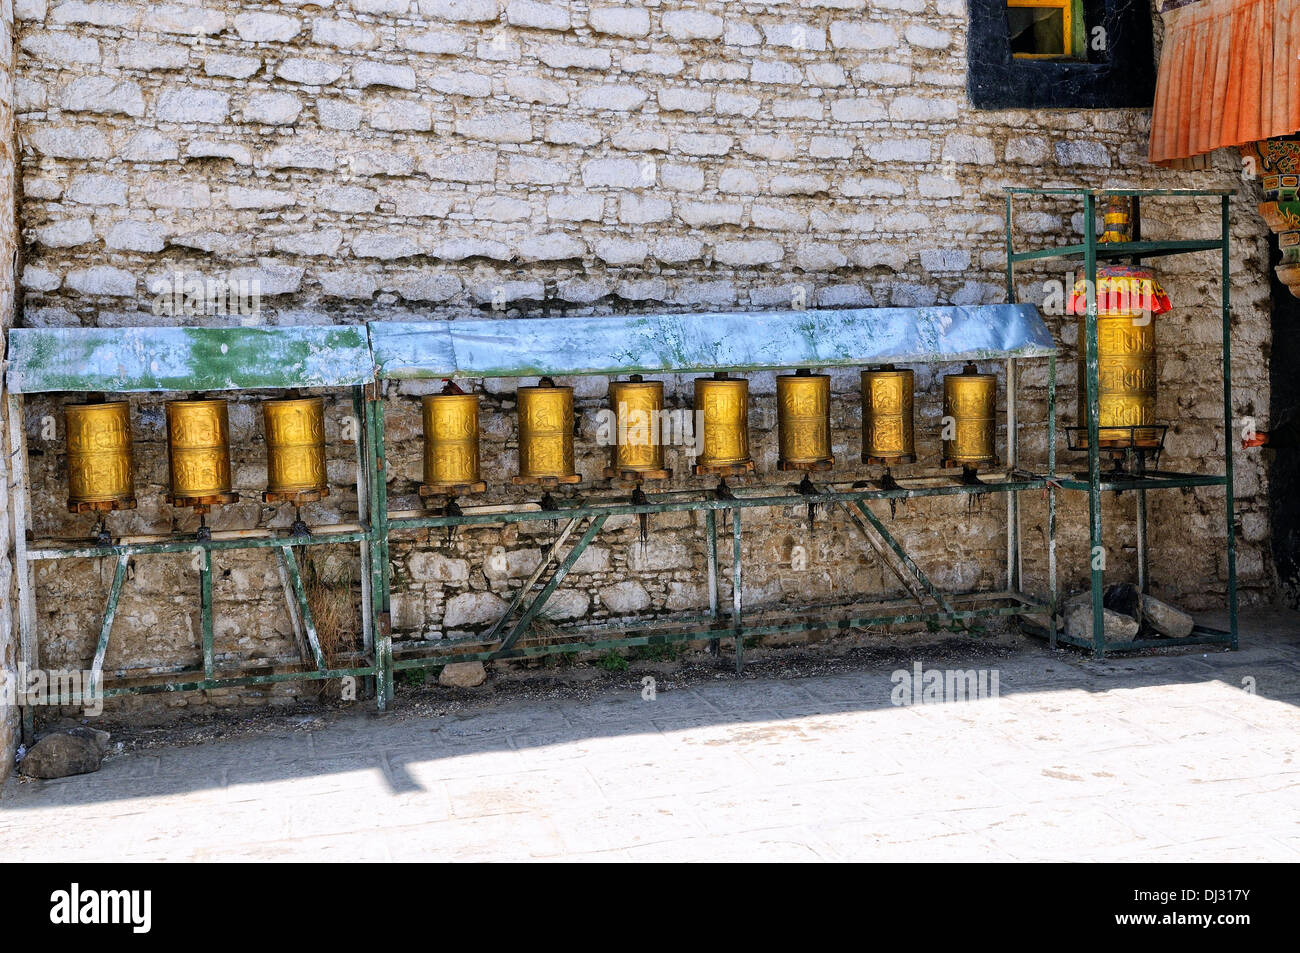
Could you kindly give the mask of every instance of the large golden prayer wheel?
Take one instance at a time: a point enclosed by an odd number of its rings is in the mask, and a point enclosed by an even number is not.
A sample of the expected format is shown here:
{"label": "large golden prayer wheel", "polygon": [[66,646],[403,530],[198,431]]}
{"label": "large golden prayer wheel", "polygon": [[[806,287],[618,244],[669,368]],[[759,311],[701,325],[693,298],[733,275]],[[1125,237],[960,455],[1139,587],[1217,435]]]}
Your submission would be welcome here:
{"label": "large golden prayer wheel", "polygon": [[322,397],[268,400],[262,403],[267,449],[267,491],[262,495],[265,502],[313,503],[329,494],[325,455],[324,402]]}
{"label": "large golden prayer wheel", "polygon": [[485,491],[486,483],[480,480],[479,439],[479,400],[477,395],[456,392],[449,389],[440,394],[425,396],[422,401],[424,448],[423,472],[424,484],[420,489],[421,496],[452,495]]}
{"label": "large golden prayer wheel", "polygon": [[791,375],[781,375],[776,378],[778,420],[779,470],[821,471],[832,469],[834,462],[831,445],[830,420],[830,377],[826,375],[815,375],[804,368]]}
{"label": "large golden prayer wheel", "polygon": [[632,375],[629,381],[615,381],[610,383],[609,398],[617,423],[616,441],[612,449],[610,465],[603,472],[608,479],[658,480],[671,478],[671,471],[665,468],[665,452],[660,426],[664,403],[664,385],[657,381],[644,381],[640,375]]}
{"label": "large golden prayer wheel", "polygon": [[174,506],[205,508],[212,505],[236,502],[238,498],[231,490],[231,474],[227,401],[220,399],[189,399],[167,402],[170,492],[165,499]]}
{"label": "large golden prayer wheel", "polygon": [[698,436],[700,449],[695,466],[696,474],[732,475],[752,471],[754,467],[749,448],[748,405],[748,381],[742,378],[728,378],[725,373],[718,373],[709,378],[696,378],[694,384],[694,406],[697,417],[702,423],[702,435]]}
{"label": "large golden prayer wheel", "polygon": [[572,387],[556,386],[550,378],[544,376],[537,386],[521,387],[517,390],[519,438],[519,475],[512,479],[515,484],[579,483],[581,478],[574,470],[574,408]]}
{"label": "large golden prayer wheel", "polygon": [[975,364],[969,362],[960,374],[945,376],[943,382],[944,395],[943,406],[945,436],[952,435],[942,441],[943,465],[948,466],[958,465],[969,468],[998,463],[995,451],[996,429],[995,415],[996,399],[996,375],[979,373]]}
{"label": "large golden prayer wheel", "polygon": [[[1154,317],[1172,310],[1171,300],[1150,270],[1138,266],[1113,264],[1099,267],[1095,293],[1098,371],[1097,381],[1099,445],[1106,450],[1157,449],[1162,445],[1164,428],[1156,425],[1157,382]],[[1078,345],[1078,449],[1088,448],[1086,370],[1087,284],[1081,280],[1075,287],[1068,306],[1077,315]]]}
{"label": "large golden prayer wheel", "polygon": [[124,401],[66,405],[65,410],[69,487],[68,508],[70,512],[105,511],[134,508],[132,444],[129,403]]}
{"label": "large golden prayer wheel", "polygon": [[[1157,381],[1154,319],[1139,312],[1098,315],[1097,322],[1098,392],[1098,438],[1100,447],[1107,449],[1138,448],[1153,449],[1161,446],[1161,430],[1153,426],[1156,422]],[[1086,315],[1078,318],[1078,338],[1081,357],[1078,363],[1078,398],[1080,430],[1079,446],[1087,448],[1087,391],[1086,362],[1083,358],[1086,346]]]}
{"label": "large golden prayer wheel", "polygon": [[909,369],[897,369],[890,365],[885,365],[880,368],[861,372],[862,412],[862,463],[883,464],[912,463],[916,460],[914,442],[914,372]]}

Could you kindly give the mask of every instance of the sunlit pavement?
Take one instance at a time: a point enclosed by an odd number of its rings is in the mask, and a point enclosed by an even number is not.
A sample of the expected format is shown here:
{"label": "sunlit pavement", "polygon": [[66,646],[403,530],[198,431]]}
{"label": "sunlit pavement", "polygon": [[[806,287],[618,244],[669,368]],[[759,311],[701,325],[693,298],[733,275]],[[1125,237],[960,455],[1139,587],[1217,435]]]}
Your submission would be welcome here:
{"label": "sunlit pavement", "polygon": [[986,664],[997,669],[999,697],[967,702],[895,706],[890,668],[797,679],[719,679],[660,690],[648,701],[634,678],[591,701],[542,702],[515,699],[462,717],[350,714],[317,729],[249,736],[198,746],[148,750],[110,758],[97,774],[46,782],[8,782],[0,799],[0,860],[727,860],[1300,860],[1300,615],[1269,612],[1244,616],[1242,649],[1091,662],[1078,653],[1052,655],[1037,642]]}

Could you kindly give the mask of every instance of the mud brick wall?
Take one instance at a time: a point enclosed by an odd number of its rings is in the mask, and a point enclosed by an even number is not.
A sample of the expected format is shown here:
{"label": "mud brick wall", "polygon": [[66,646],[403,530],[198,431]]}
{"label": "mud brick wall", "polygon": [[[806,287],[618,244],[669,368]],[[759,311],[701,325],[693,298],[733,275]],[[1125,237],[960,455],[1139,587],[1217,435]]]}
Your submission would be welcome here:
{"label": "mud brick wall", "polygon": [[[20,0],[16,92],[21,145],[22,312],[28,327],[251,321],[280,324],[442,317],[571,315],[1004,301],[1002,186],[1243,187],[1233,204],[1236,410],[1268,426],[1266,228],[1231,156],[1197,173],[1155,169],[1145,161],[1148,111],[974,111],[964,95],[966,7],[955,0],[830,0],[624,4],[514,0],[366,0],[168,3]],[[551,530],[546,524],[409,541],[394,548],[397,637],[435,637],[488,621],[536,562]],[[661,516],[643,549],[635,525],[616,525],[584,559],[551,610],[554,621],[627,617],[703,604],[703,534],[687,517]],[[1159,321],[1161,416],[1173,424],[1165,464],[1193,467],[1221,453],[1215,263],[1209,256],[1162,260],[1159,269],[1179,310]],[[812,535],[796,511],[746,520],[749,605],[895,592],[893,582],[843,523],[823,514]],[[992,500],[910,503],[892,518],[917,561],[941,583],[959,590],[1000,584],[1005,506]],[[1152,576],[1157,590],[1195,607],[1222,601],[1224,566],[1213,542],[1223,495],[1203,491],[1152,495]],[[193,658],[194,608],[182,565],[147,569],[139,559],[108,664]],[[275,574],[251,557],[219,585],[219,653],[290,650]],[[65,565],[40,575],[50,655],[85,663],[108,568]],[[260,313],[187,318],[155,313],[153,287],[178,273],[258,281]],[[1266,475],[1255,455],[1237,456],[1244,601],[1270,599]],[[136,400],[141,509],[117,522],[126,533],[167,529],[160,405]],[[86,532],[63,513],[62,437],[41,441],[41,418],[57,416],[61,398],[31,402],[38,533]],[[494,499],[520,498],[502,485],[515,468],[514,382],[483,381],[484,470]],[[394,505],[416,505],[420,386],[389,390]],[[1077,208],[1058,201],[1025,208],[1016,223],[1021,245],[1070,241],[1086,226]],[[1026,463],[1045,458],[1045,364],[1023,367],[1020,441]],[[256,406],[241,398],[235,424],[237,487],[251,500],[264,484]],[[1218,208],[1210,201],[1147,209],[1146,237],[1213,234]],[[592,424],[607,382],[578,378],[580,467],[589,485],[604,464]],[[956,368],[918,368],[918,440],[924,461],[937,459],[940,375]],[[835,372],[835,452],[844,461],[858,458],[856,373]],[[1085,499],[1062,499],[1062,583],[1085,579]],[[1110,567],[1116,579],[1133,574],[1131,497],[1108,500]],[[759,466],[771,474],[776,450],[771,375],[755,376],[753,426]],[[1026,497],[1025,566],[1030,588],[1045,589],[1045,503]],[[1060,405],[1073,413],[1075,333],[1069,319],[1047,316],[1062,346]],[[261,526],[287,515],[247,502],[218,513],[217,526]],[[1043,266],[1018,275],[1022,298],[1040,302],[1059,272]],[[345,489],[309,514],[313,519],[351,520],[356,500]],[[338,482],[349,484],[351,446],[340,436],[330,443]],[[689,380],[668,377],[670,404],[689,404]],[[223,701],[258,703],[300,690],[287,687]],[[339,435],[345,408],[333,407],[330,428]],[[794,570],[794,547],[803,547],[808,569]]]}

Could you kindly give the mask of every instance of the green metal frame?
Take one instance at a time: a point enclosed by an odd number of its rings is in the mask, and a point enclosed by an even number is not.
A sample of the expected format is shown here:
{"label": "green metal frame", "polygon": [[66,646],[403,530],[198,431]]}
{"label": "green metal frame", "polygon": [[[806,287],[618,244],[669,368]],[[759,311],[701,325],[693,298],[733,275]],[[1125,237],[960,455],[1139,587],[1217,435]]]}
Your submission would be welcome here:
{"label": "green metal frame", "polygon": [[[328,667],[318,638],[299,568],[298,551],[305,546],[356,543],[367,566],[376,566],[371,487],[375,455],[368,441],[377,404],[365,396],[364,379],[373,369],[365,330],[354,327],[254,328],[16,329],[10,332],[8,420],[12,443],[10,452],[21,659],[29,671],[39,668],[40,640],[32,568],[40,560],[113,559],[115,568],[105,605],[86,692],[63,700],[76,705],[100,697],[266,685],[284,681],[353,678],[372,679],[379,706],[384,707],[382,642],[376,637],[375,612],[387,587],[370,573],[362,572],[362,650],[345,656],[342,666]],[[348,387],[359,431],[356,451],[359,528],[342,532],[330,526],[313,527],[311,537],[273,531],[252,535],[215,533],[208,539],[176,535],[107,544],[32,539],[24,421],[26,393],[150,393],[213,390],[278,390],[301,387],[338,389]],[[193,553],[198,576],[201,658],[199,667],[121,669],[106,677],[104,664],[131,560],[137,556]],[[302,646],[301,658],[269,658],[224,667],[214,648],[213,562],[216,555],[235,550],[267,550],[276,561],[294,630]],[[23,708],[23,734],[30,740],[35,730],[35,709]]]}
{"label": "green metal frame", "polygon": [[[1054,452],[1049,451],[1048,474],[1038,475],[1018,469],[1016,441],[1016,364],[1025,357],[1006,357],[1008,372],[1007,411],[1008,467],[1005,481],[966,485],[954,475],[933,486],[899,477],[899,490],[826,485],[809,494],[781,487],[732,488],[729,499],[704,488],[647,494],[647,503],[626,503],[626,496],[557,502],[555,509],[539,509],[534,503],[488,513],[410,515],[387,512],[387,489],[383,474],[384,415],[381,406],[371,417],[374,429],[373,500],[376,550],[382,548],[376,580],[387,594],[389,557],[393,536],[412,536],[419,531],[546,521],[564,524],[531,577],[520,587],[500,620],[484,634],[452,639],[385,641],[383,651],[387,672],[384,689],[391,694],[394,671],[433,668],[456,662],[525,658],[691,641],[733,642],[736,672],[743,670],[745,639],[764,635],[934,621],[953,623],[994,616],[1051,615],[1056,603],[1055,561],[1050,561],[1049,595],[1045,601],[1021,592],[1019,494],[1026,491],[1050,491],[1055,483]],[[561,629],[541,644],[519,644],[522,635],[611,516],[650,516],[670,512],[704,512],[704,559],[708,578],[708,615],[670,615],[647,621],[619,621]],[[742,514],[748,509],[809,506],[841,507],[882,561],[903,583],[911,598],[911,606],[892,599],[873,604],[746,608],[743,604]],[[946,595],[937,588],[868,505],[870,501],[1004,494],[1008,501],[1006,589]],[[718,516],[721,512],[731,523],[731,608],[725,613],[720,604],[722,562],[719,552]],[[1056,367],[1055,352],[1047,352],[1048,370],[1048,413],[1045,420],[1054,446]],[[563,547],[584,523],[587,528],[561,559]],[[380,629],[387,633],[387,606],[385,602]],[[528,604],[517,621],[510,621],[526,600]],[[543,583],[542,578],[553,562],[557,564]]]}
{"label": "green metal frame", "polygon": [[[442,365],[400,366],[424,331],[418,326],[373,324],[364,346],[365,329],[18,329],[10,333],[9,421],[14,440],[14,510],[22,657],[30,669],[38,668],[39,644],[32,565],[40,560],[113,559],[115,568],[95,651],[92,682],[106,696],[226,688],[304,679],[371,678],[380,710],[392,699],[394,672],[471,659],[516,658],[681,641],[733,642],[737,671],[744,665],[745,638],[778,633],[1053,612],[1056,601],[1054,548],[1049,555],[1049,594],[1046,602],[1022,593],[1019,493],[1054,489],[1056,349],[1038,316],[1027,306],[765,313],[753,317],[668,315],[625,319],[639,329],[645,350],[627,355],[617,349],[616,318],[578,334],[587,374],[618,373],[620,360],[640,369],[668,368],[690,350],[689,365],[701,369],[776,369],[787,366],[849,366],[898,352],[914,363],[997,358],[1007,362],[1007,463],[1005,479],[972,486],[955,478],[899,479],[902,488],[886,490],[826,484],[804,494],[786,486],[739,489],[724,499],[705,487],[657,493],[641,504],[599,495],[546,512],[527,504],[506,512],[409,516],[388,510],[384,382],[443,373]],[[359,527],[354,531],[317,527],[313,536],[295,537],[276,532],[203,539],[173,536],[98,543],[31,540],[23,394],[47,392],[144,392],[210,389],[338,388],[331,352],[356,365],[364,351],[365,373],[348,381],[357,422]],[[413,530],[566,519],[565,532],[489,634],[465,639],[401,642],[396,658],[390,623],[392,538]],[[611,516],[702,511],[709,598],[708,613],[573,628],[544,645],[529,644],[523,636]],[[768,608],[743,606],[742,520],[745,509],[811,506],[839,507],[905,589],[911,600]],[[985,593],[941,593],[867,504],[919,498],[1003,494],[1008,502],[1006,586]],[[200,667],[118,670],[107,680],[102,667],[132,557],[193,552],[198,573],[202,657]],[[213,560],[227,550],[259,550],[275,559],[300,645],[301,659],[266,659],[227,670],[214,652]],[[324,659],[302,582],[297,548],[339,542],[356,543],[362,558],[363,649],[332,669]],[[1017,364],[1022,359],[1048,360],[1048,471],[1041,476],[1019,469],[1016,410]],[[437,360],[472,357],[473,348],[509,330],[486,322],[430,322]],[[722,607],[718,513],[730,521],[731,607]],[[575,334],[569,323],[525,322],[531,335]],[[463,362],[449,367],[450,376],[479,376]],[[507,363],[493,369],[494,376],[525,376]],[[23,720],[30,737],[34,713],[27,709]],[[676,342],[668,349],[658,348],[665,332]],[[386,352],[375,344],[378,335],[395,348]]]}
{"label": "green metal frame", "polygon": [[[1016,302],[1015,264],[1082,255],[1087,287],[1085,340],[1080,342],[1085,366],[1088,443],[1088,479],[1061,478],[1049,488],[1049,537],[1053,556],[1055,552],[1055,490],[1086,491],[1089,504],[1089,547],[1093,632],[1090,640],[1073,637],[1057,628],[1054,613],[1048,630],[1026,629],[1047,636],[1053,649],[1060,642],[1093,651],[1095,658],[1104,658],[1107,653],[1182,644],[1224,644],[1238,648],[1238,621],[1232,440],[1230,259],[1230,199],[1236,190],[1130,189],[1053,189],[1007,188],[1005,200],[1008,301]],[[1147,258],[1214,250],[1221,253],[1222,377],[1225,454],[1223,474],[1197,474],[1154,470],[1141,477],[1109,477],[1102,473],[1098,429],[1097,270],[1099,261],[1126,260],[1135,264]],[[1101,500],[1103,492],[1135,491],[1139,589],[1145,593],[1149,587],[1146,493],[1151,490],[1222,486],[1225,493],[1225,530],[1229,629],[1225,631],[1198,624],[1187,638],[1106,641],[1102,607],[1105,569],[1094,557],[1103,546]],[[1014,202],[1015,197],[1060,196],[1082,200],[1085,239],[1082,243],[1018,252],[1013,246]],[[1217,198],[1221,204],[1218,239],[1151,241],[1141,239],[1141,200],[1155,197],[1176,198]],[[1100,244],[1094,226],[1099,198],[1112,195],[1133,198],[1133,229],[1132,242]],[[1050,452],[1055,455],[1054,436]]]}
{"label": "green metal frame", "polygon": [[[660,494],[643,505],[608,501],[562,505],[556,510],[523,509],[488,514],[393,516],[387,523],[391,534],[431,529],[561,520],[568,521],[531,578],[522,586],[500,621],[484,635],[401,643],[403,654],[392,662],[394,670],[435,667],[452,662],[527,657],[670,642],[732,639],[738,672],[743,666],[745,637],[788,632],[817,631],[930,620],[957,621],[987,616],[1044,613],[1050,604],[1012,589],[951,595],[942,594],[866,504],[870,499],[883,501],[972,494],[1016,494],[1050,487],[1048,478],[1028,475],[1020,479],[974,486],[955,484],[887,490],[866,489],[848,490],[822,489],[815,494],[734,489],[735,499],[720,499],[711,491]],[[710,604],[709,616],[678,616],[630,623],[622,621],[564,629],[575,641],[516,647],[521,636],[609,517],[704,511]],[[900,565],[890,567],[904,582],[917,608],[870,608],[836,618],[836,605],[764,608],[750,611],[764,617],[774,614],[787,617],[786,621],[746,623],[742,601],[741,513],[752,508],[803,507],[811,503],[843,507],[858,516],[853,521],[866,537],[876,536],[877,551],[893,552]],[[724,616],[718,605],[720,564],[716,518],[719,511],[727,514],[732,526],[732,607]],[[517,623],[508,622],[576,527],[586,520],[589,527],[554,570]],[[971,601],[990,600],[1014,603],[1010,605],[971,606]],[[797,618],[811,614],[820,616],[814,620]]]}

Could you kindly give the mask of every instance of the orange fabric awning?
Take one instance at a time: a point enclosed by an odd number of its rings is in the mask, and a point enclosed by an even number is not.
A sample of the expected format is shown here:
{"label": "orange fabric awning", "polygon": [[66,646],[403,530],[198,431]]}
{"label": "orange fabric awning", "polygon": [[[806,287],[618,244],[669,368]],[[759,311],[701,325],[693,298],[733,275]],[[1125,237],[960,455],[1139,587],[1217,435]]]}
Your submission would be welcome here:
{"label": "orange fabric awning", "polygon": [[1162,12],[1166,27],[1154,105],[1149,156],[1153,162],[1164,163],[1199,155],[1224,146],[1236,146],[1300,131],[1300,0],[1196,0],[1180,5],[1174,0]]}

